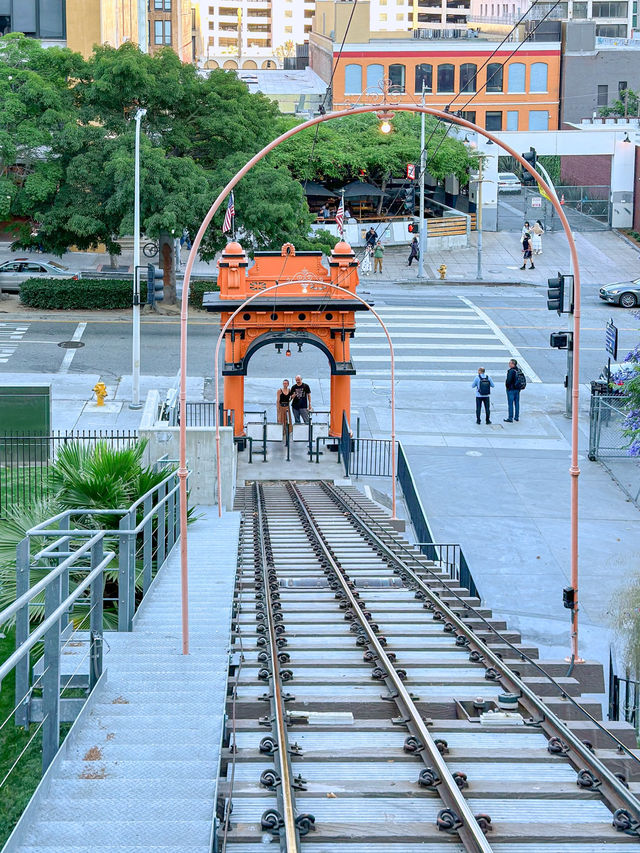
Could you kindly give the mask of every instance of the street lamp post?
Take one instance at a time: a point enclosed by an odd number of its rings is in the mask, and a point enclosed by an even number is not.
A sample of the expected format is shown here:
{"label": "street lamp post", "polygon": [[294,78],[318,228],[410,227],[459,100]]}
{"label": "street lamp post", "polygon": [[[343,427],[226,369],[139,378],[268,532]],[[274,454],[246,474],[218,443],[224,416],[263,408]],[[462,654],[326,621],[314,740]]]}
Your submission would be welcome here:
{"label": "street lamp post", "polygon": [[472,154],[477,160],[478,168],[476,208],[477,257],[477,269],[476,276],[477,280],[482,280],[482,251],[483,247],[482,236],[482,198],[483,182],[484,178],[483,174],[484,156],[477,148],[475,142],[464,142]]}
{"label": "street lamp post", "polygon": [[138,109],[135,116],[136,127],[135,134],[134,192],[134,239],[133,292],[133,329],[132,352],[132,399],[130,405],[130,409],[139,409],[142,405],[140,401],[140,293],[139,272],[140,250],[140,140],[141,120],[146,114],[146,109]]}
{"label": "street lamp post", "polygon": [[[418,270],[418,278],[424,278],[424,257],[426,246],[426,237],[424,228],[425,200],[425,176],[426,162],[425,139],[425,113],[421,112],[421,119],[420,166],[420,192],[419,215],[419,247]],[[422,95],[421,104],[424,108],[425,102],[425,82],[423,79],[422,84]]]}

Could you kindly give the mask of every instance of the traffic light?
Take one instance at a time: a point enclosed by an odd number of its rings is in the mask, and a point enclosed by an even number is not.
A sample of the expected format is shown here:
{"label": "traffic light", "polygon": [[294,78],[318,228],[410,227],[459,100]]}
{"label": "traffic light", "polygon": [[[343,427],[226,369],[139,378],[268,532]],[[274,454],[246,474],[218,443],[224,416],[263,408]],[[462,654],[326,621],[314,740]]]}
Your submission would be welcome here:
{"label": "traffic light", "polygon": [[550,345],[552,348],[563,349],[569,349],[569,332],[555,332],[550,334]]}
{"label": "traffic light", "polygon": [[410,224],[409,222],[408,229],[409,233],[415,234],[419,234],[419,219],[414,219]]}
{"label": "traffic light", "polygon": [[164,299],[164,272],[160,269],[158,269],[151,263],[147,265],[147,303],[153,306]]}
{"label": "traffic light", "polygon": [[563,312],[564,306],[564,278],[559,272],[557,277],[548,279],[548,283],[547,304],[548,310],[555,310],[560,316]]}
{"label": "traffic light", "polygon": [[[537,152],[532,146],[528,152],[523,152],[522,155],[523,159],[534,169],[536,169],[537,163]],[[531,186],[536,184],[535,178],[525,169],[523,169],[522,182],[525,185]]]}
{"label": "traffic light", "polygon": [[405,209],[413,212],[415,205],[415,187],[413,186],[408,188],[404,189],[404,205]]}

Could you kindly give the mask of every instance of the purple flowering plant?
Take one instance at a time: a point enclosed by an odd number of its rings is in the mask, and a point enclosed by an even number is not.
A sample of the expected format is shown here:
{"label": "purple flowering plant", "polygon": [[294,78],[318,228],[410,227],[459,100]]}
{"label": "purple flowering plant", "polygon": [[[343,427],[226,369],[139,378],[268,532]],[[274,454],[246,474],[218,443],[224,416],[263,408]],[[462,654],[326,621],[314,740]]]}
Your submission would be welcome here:
{"label": "purple flowering plant", "polygon": [[[640,457],[640,342],[624,357],[624,366],[611,375],[611,383],[621,387],[626,397],[626,414],[623,422],[624,434],[631,440],[626,450],[630,456]],[[640,319],[640,312],[634,312],[635,316]]]}

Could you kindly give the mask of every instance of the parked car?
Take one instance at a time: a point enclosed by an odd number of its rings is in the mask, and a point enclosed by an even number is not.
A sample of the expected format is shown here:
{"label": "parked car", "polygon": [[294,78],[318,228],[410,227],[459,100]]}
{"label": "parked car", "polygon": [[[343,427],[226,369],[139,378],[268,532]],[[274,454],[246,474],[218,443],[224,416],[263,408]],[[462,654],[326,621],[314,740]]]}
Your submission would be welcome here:
{"label": "parked car", "polygon": [[611,304],[619,305],[625,308],[633,308],[640,303],[640,278],[635,280],[610,284],[602,286],[599,291],[599,295],[601,299]]}
{"label": "parked car", "polygon": [[514,173],[506,172],[498,173],[498,192],[521,192],[521,183],[519,178]]}
{"label": "parked car", "polygon": [[0,290],[9,293],[19,293],[21,283],[28,279],[42,277],[80,278],[80,273],[71,271],[68,267],[54,261],[36,261],[29,258],[16,258],[0,264]]}

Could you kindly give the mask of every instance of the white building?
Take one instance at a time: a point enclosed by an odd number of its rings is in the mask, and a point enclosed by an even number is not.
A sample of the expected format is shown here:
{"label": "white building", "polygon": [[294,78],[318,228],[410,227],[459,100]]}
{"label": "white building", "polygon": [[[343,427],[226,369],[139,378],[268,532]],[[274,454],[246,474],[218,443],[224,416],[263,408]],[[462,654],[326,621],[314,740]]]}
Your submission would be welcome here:
{"label": "white building", "polygon": [[283,56],[295,54],[295,45],[307,41],[315,11],[315,0],[223,0],[200,0],[204,50],[206,63],[211,68],[217,67],[255,69],[282,67]]}
{"label": "white building", "polygon": [[636,0],[563,0],[557,3],[553,0],[541,0],[533,5],[524,4],[520,1],[506,3],[487,0],[471,0],[471,23],[514,24],[519,20],[525,9],[529,9],[526,20],[537,22],[544,18],[548,21],[594,21],[596,29],[596,37],[612,38],[616,39],[631,37],[634,26]]}

